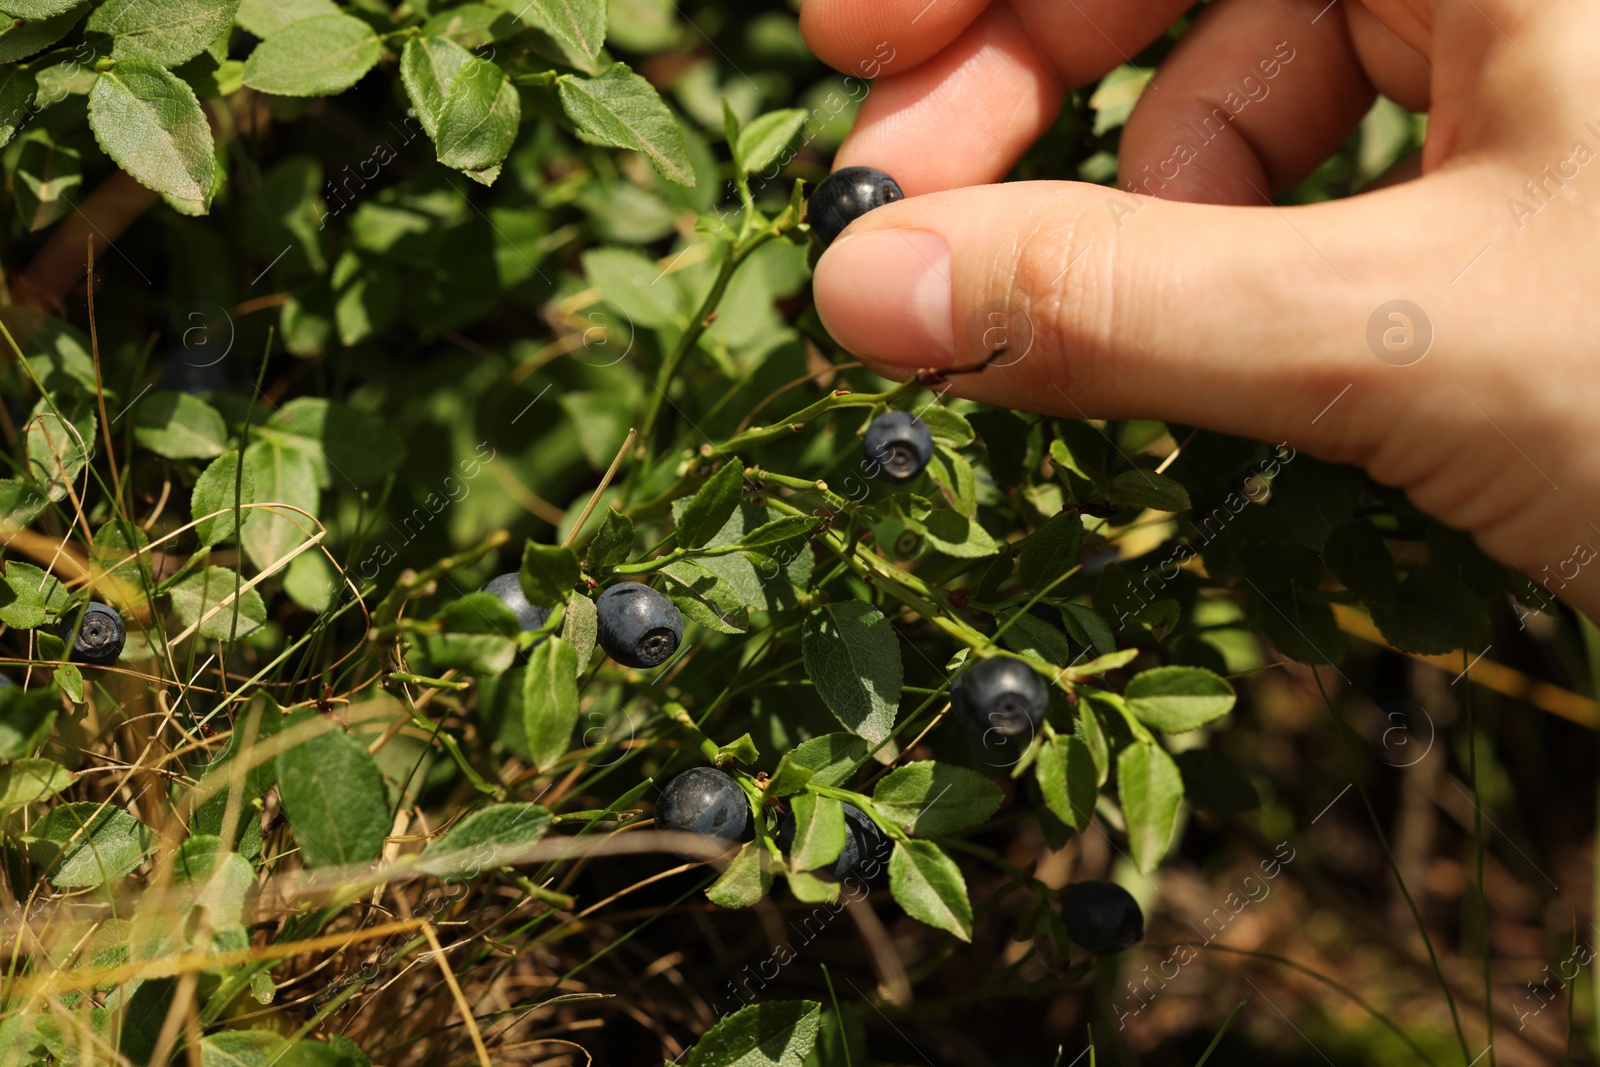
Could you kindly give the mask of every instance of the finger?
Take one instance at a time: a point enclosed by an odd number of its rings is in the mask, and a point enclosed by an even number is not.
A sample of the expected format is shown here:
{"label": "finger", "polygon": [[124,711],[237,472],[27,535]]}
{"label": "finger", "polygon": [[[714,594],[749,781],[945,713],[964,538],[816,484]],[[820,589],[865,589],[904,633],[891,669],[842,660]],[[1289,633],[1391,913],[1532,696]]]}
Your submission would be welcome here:
{"label": "finger", "polygon": [[1409,110],[1424,111],[1429,109],[1431,98],[1430,86],[1431,72],[1428,61],[1368,8],[1360,3],[1343,5],[1355,49],[1369,78],[1380,93]]}
{"label": "finger", "polygon": [[885,78],[874,84],[862,105],[852,133],[837,153],[835,166],[863,164],[878,167],[893,175],[908,195],[998,181],[1053,122],[1064,96],[1064,85],[1008,13],[997,7],[983,14],[961,38],[927,62],[904,74]]}
{"label": "finger", "polygon": [[1369,108],[1375,94],[1361,69],[1341,10],[1321,0],[1221,0],[1205,10],[1159,70],[1158,88],[1144,92],[1122,135],[1119,181],[1126,188],[1165,199],[1207,203],[1260,204],[1306,177],[1336,149]]}
{"label": "finger", "polygon": [[946,47],[985,10],[990,0],[806,0],[800,10],[800,27],[808,45],[824,62],[843,72],[873,79],[881,73],[895,74],[911,70]]}
{"label": "finger", "polygon": [[[1162,33],[1187,5],[1187,0],[1072,0],[1064,10],[1058,0],[1006,0],[983,10],[963,9],[967,17],[936,53],[923,47],[936,38],[925,33],[903,47],[903,35],[869,43],[872,33],[840,40],[853,31],[841,27],[863,18],[854,0],[808,0],[802,22],[813,47],[842,70],[881,70],[886,76],[875,82],[838,157],[841,163],[866,163],[890,171],[910,194],[999,180],[1055,119],[1065,89],[1088,83],[1134,55]],[[872,49],[894,53],[891,61],[874,61]]]}
{"label": "finger", "polygon": [[1315,415],[1347,386],[1372,394],[1324,445],[1348,450],[1373,439],[1396,418],[1394,391],[1363,390],[1373,373],[1386,368],[1364,342],[1373,310],[1400,292],[1417,293],[1411,235],[1445,233],[1424,221],[1433,213],[1425,184],[1439,189],[1438,178],[1350,200],[1289,210],[1188,205],[1125,195],[1078,183],[1018,183],[937,193],[896,203],[866,215],[822,256],[814,280],[818,311],[840,344],[891,376],[906,377],[918,367],[972,366],[989,353],[999,330],[1009,351],[986,371],[950,378],[953,393],[1005,406],[1077,417],[1152,417],[1273,440],[1322,441]]}

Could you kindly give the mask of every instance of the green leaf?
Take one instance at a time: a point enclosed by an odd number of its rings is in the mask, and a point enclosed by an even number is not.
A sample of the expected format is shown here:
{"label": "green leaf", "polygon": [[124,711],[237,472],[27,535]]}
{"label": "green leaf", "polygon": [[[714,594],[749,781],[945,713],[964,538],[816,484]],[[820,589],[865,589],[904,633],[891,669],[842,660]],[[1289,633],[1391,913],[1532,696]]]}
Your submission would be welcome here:
{"label": "green leaf", "polygon": [[[221,837],[194,833],[176,849],[169,860],[173,887],[179,891],[179,900],[184,908],[200,905],[206,908],[211,924],[231,923],[236,924],[246,921],[245,909],[248,898],[255,888],[255,873],[249,862],[239,853],[223,849]],[[156,907],[164,912],[164,902]]]}
{"label": "green leaf", "polygon": [[735,152],[735,157],[747,173],[762,171],[775,161],[792,144],[809,117],[809,112],[804,109],[795,108],[769,112],[751,121],[738,135]]}
{"label": "green leaf", "polygon": [[841,891],[840,883],[829,878],[823,878],[808,872],[796,871],[787,871],[786,876],[790,889],[796,900],[806,903],[831,903],[839,898]]}
{"label": "green leaf", "polygon": [[982,558],[999,553],[999,545],[981,524],[952,510],[941,509],[930,512],[921,524],[922,531],[930,545],[947,555],[957,558]]}
{"label": "green leaf", "polygon": [[[23,133],[9,153],[7,166],[11,173],[11,185],[18,217],[24,227],[31,232],[43,229],[70,212],[83,181],[82,154],[76,146],[60,139],[51,130],[35,128]],[[88,389],[94,391],[92,364],[88,364]],[[18,308],[6,308],[6,318],[9,322]],[[45,378],[46,388],[52,388],[49,379]],[[29,362],[37,363],[41,357],[33,357]],[[18,338],[26,346],[28,341]]]}
{"label": "green leaf", "polygon": [[587,250],[581,257],[584,274],[610,305],[625,316],[635,327],[658,328],[671,325],[681,317],[681,294],[655,262],[634,250],[604,247]]}
{"label": "green leaf", "polygon": [[748,608],[737,592],[726,580],[697,562],[684,560],[666,566],[659,572],[666,581],[665,593],[684,615],[703,626],[718,632],[734,634],[747,632],[749,627]]}
{"label": "green leaf", "polygon": [[436,613],[431,621],[438,624],[441,632],[421,634],[419,643],[428,660],[436,670],[457,669],[472,675],[499,673],[511,667],[517,648],[514,639],[522,630],[514,612],[492,593],[474,592],[448,603]]}
{"label": "green leaf", "polygon": [[759,750],[749,732],[743,734],[734,741],[718,747],[716,758],[712,761],[719,766],[725,765],[727,760],[732,759],[747,765],[753,765],[759,758]]}
{"label": "green leaf", "polygon": [[946,445],[938,443],[927,470],[930,476],[952,508],[954,512],[969,520],[975,520],[977,515],[976,483],[975,474],[969,461]]}
{"label": "green leaf", "polygon": [[1010,649],[1022,655],[1059,666],[1066,666],[1072,663],[1073,657],[1069,643],[1062,631],[1028,612],[1021,612],[1007,621],[1006,629],[1000,636],[1001,641]]}
{"label": "green leaf", "polygon": [[936,404],[930,404],[918,413],[917,418],[925,424],[936,441],[941,442],[953,449],[963,447],[973,442],[975,438],[973,426],[964,416],[949,408]]}
{"label": "green leaf", "polygon": [[1141,871],[1147,873],[1158,865],[1172,843],[1179,803],[1183,796],[1183,782],[1177,766],[1167,752],[1153,743],[1136,742],[1125,748],[1118,758],[1118,789],[1133,858]]}
{"label": "green leaf", "polygon": [[0,12],[19,20],[37,21],[66,13],[76,7],[82,0],[7,0]]}
{"label": "green leaf", "polygon": [[69,598],[66,589],[56,577],[35,566],[15,560],[4,561],[4,572],[0,576],[0,622],[14,629],[23,630],[36,628],[61,612]]}
{"label": "green leaf", "polygon": [[793,757],[793,753],[785,753],[768,783],[765,791],[768,796],[781,797],[793,795],[804,789],[813,777],[813,771],[797,762]]}
{"label": "green leaf", "polygon": [[25,836],[31,858],[45,869],[45,876],[58,888],[84,888],[98,886],[121,879],[139,865],[156,846],[155,835],[137,819],[122,809],[93,802],[76,802],[57,806],[40,819]]}
{"label": "green leaf", "polygon": [[140,445],[168,459],[214,458],[221,455],[227,442],[227,428],[221,415],[209,404],[192,394],[162,391],[149,394],[134,407],[133,416],[134,436]]}
{"label": "green leaf", "polygon": [[18,131],[30,120],[31,110],[28,106],[33,99],[38,82],[33,71],[19,66],[10,66],[0,71],[0,147],[9,143]]}
{"label": "green leaf", "polygon": [[811,782],[818,785],[839,786],[850,777],[856,765],[867,758],[868,747],[865,741],[849,733],[831,733],[808,739],[786,754],[785,759],[812,771]]}
{"label": "green leaf", "polygon": [[1181,732],[1198,728],[1227,714],[1235,705],[1236,695],[1228,681],[1207,670],[1194,667],[1170,666],[1151,669],[1134,676],[1127,684],[1124,695],[1130,709],[1140,721],[1153,728],[1167,732]]}
{"label": "green leaf", "polygon": [[[246,476],[254,485],[255,502],[285,504],[317,516],[319,496],[315,465],[306,450],[266,440],[254,440],[245,451]],[[265,569],[279,561],[310,536],[315,523],[297,510],[258,508],[249,509],[242,520],[241,540],[245,552],[258,569]],[[233,495],[229,487],[226,499],[231,505]]]}
{"label": "green leaf", "polygon": [[525,594],[533,604],[544,607],[553,607],[564,602],[582,581],[579,563],[575,552],[571,548],[538,544],[531,539],[526,544],[519,575],[520,583]]}
{"label": "green leaf", "polygon": [[[203,546],[210,547],[232,538],[236,532],[233,510],[237,485],[240,504],[248,504],[254,500],[254,476],[250,464],[246,464],[239,484],[239,452],[224,453],[211,462],[197,479],[191,496],[190,513],[197,521],[195,531]],[[219,511],[223,513],[210,518],[199,518]]]}
{"label": "green leaf", "polygon": [[825,520],[817,516],[784,516],[756,528],[743,536],[738,543],[745,548],[756,549],[765,549],[806,538],[815,530],[824,524]]}
{"label": "green leaf", "polygon": [[[80,331],[66,322],[29,307],[13,304],[0,309],[0,320],[13,335],[27,356],[29,365],[47,391],[59,396],[81,390],[92,395],[97,390],[96,375],[88,338]],[[33,129],[23,138],[37,137],[52,143],[55,135],[43,129]]]}
{"label": "green leaf", "polygon": [[1194,806],[1228,814],[1240,814],[1260,808],[1260,797],[1251,781],[1239,767],[1215,751],[1195,748],[1179,754],[1175,760],[1183,780],[1185,794]]}
{"label": "green leaf", "polygon": [[341,13],[310,17],[283,27],[258,45],[245,62],[244,84],[263,93],[291,96],[323,96],[339,94],[354,85],[377,63],[383,51],[380,41],[369,24],[353,16]]}
{"label": "green leaf", "polygon": [[27,430],[27,451],[29,462],[29,474],[45,491],[50,500],[59,501],[67,498],[69,484],[74,482],[87,464],[95,449],[97,422],[93,413],[86,408],[81,414],[74,414],[69,409],[63,408],[70,422],[46,409],[42,399],[36,406]]}
{"label": "green leaf", "polygon": [[291,438],[283,443],[301,446],[312,460],[319,486],[326,489],[335,485],[362,487],[378,483],[387,474],[398,469],[406,455],[405,444],[385,418],[319,397],[306,396],[294,399],[276,410],[260,432]]}
{"label": "green leaf", "polygon": [[577,657],[573,645],[552,634],[532,650],[523,678],[523,721],[530,761],[535,768],[546,769],[568,752],[579,711],[579,696],[576,680]]}
{"label": "green leaf", "polygon": [[69,787],[75,778],[72,773],[51,759],[20,759],[0,764],[0,816],[25,806],[49,799]]}
{"label": "green leaf", "polygon": [[792,804],[796,827],[789,858],[790,869],[794,871],[810,871],[829,867],[837,861],[846,843],[846,826],[842,803],[836,799],[805,792],[797,796]]}
{"label": "green leaf", "polygon": [[212,566],[187,577],[171,590],[173,611],[184,628],[199,624],[197,634],[203,638],[218,640],[232,640],[248,635],[265,624],[266,610],[260,594],[254,589],[244,589],[237,599],[237,632],[233,632],[236,584],[242,584],[240,576],[225,568]]}
{"label": "green leaf", "polygon": [[473,812],[439,838],[429,844],[422,855],[421,866],[430,873],[443,878],[471,878],[490,869],[515,861],[520,853],[543,837],[552,824],[552,815],[546,808],[530,803],[500,803]]}
{"label": "green leaf", "polygon": [[563,621],[562,636],[574,649],[576,674],[580,676],[587,668],[595,646],[597,637],[597,609],[593,600],[581,593],[573,593],[567,600]]}
{"label": "green leaf", "polygon": [[634,529],[631,519],[617,511],[607,508],[599,528],[590,540],[585,557],[587,569],[593,574],[599,574],[627,561],[632,552]]}
{"label": "green leaf", "polygon": [[384,257],[347,249],[338,259],[330,279],[334,300],[334,317],[341,344],[350,347],[370,338],[390,324],[400,311],[401,285],[397,271]]}
{"label": "green leaf", "polygon": [[767,853],[759,842],[749,842],[742,846],[732,859],[727,868],[707,890],[706,895],[711,902],[725,908],[743,908],[753,906],[769,892],[772,884],[772,874]]}
{"label": "green leaf", "polygon": [[364,863],[377,859],[392,825],[382,775],[365,745],[346,732],[332,719],[322,719],[316,711],[307,709],[290,717],[283,729],[308,728],[319,722],[329,728],[276,755],[276,768],[280,795],[304,864],[309,867]]}
{"label": "green leaf", "polygon": [[200,1067],[283,1067],[285,1038],[269,1030],[225,1030],[203,1037],[200,1046]]}
{"label": "green leaf", "polygon": [[145,186],[165,196],[174,207],[190,216],[208,212],[216,176],[213,140],[209,124],[192,89],[178,77],[147,58],[119,61],[113,69],[100,74],[88,96],[89,123],[101,148],[121,168]]}
{"label": "green leaf", "polygon": [[98,37],[112,41],[111,56],[119,62],[131,59],[147,60],[168,68],[174,67],[199,54],[231,26],[240,0],[107,0],[93,11],[85,25],[85,38],[98,44]]}
{"label": "green leaf", "polygon": [[65,36],[90,7],[86,2],[55,16],[40,20],[0,20],[0,64],[12,63],[45,49]]}
{"label": "green leaf", "polygon": [[936,928],[948,931],[963,941],[971,942],[972,914],[965,883],[958,866],[932,841],[913,840],[896,842],[890,860],[891,893],[908,915]]}
{"label": "green leaf", "polygon": [[1081,517],[1076,513],[1062,512],[1051,519],[1023,543],[1019,556],[1019,578],[1024,588],[1035,591],[1042,590],[1077,565],[1084,535]]}
{"label": "green leaf", "polygon": [[821,1020],[821,1005],[817,1001],[774,1001],[750,1004],[724,1018],[703,1036],[689,1052],[686,1067],[801,1067],[816,1044]]}
{"label": "green leaf", "polygon": [[295,22],[320,16],[339,13],[339,8],[330,0],[241,0],[236,16],[238,25],[255,36],[264,40],[274,35]]}
{"label": "green leaf", "polygon": [[898,767],[879,781],[873,792],[874,803],[879,813],[912,834],[927,837],[956,832],[982,824],[997,810],[1003,798],[1001,790],[985,776],[963,767],[931,761],[918,761]]}
{"label": "green leaf", "polygon": [[1111,479],[1108,500],[1117,506],[1135,506],[1170,512],[1186,511],[1191,507],[1189,496],[1183,486],[1171,478],[1153,471],[1131,470],[1119,473]]}
{"label": "green leaf", "polygon": [[469,49],[475,49],[514,36],[523,29],[511,12],[482,3],[467,3],[455,8],[434,12],[421,27],[422,37],[446,37]]}
{"label": "green leaf", "polygon": [[0,761],[26,757],[38,748],[49,734],[59,708],[59,698],[48,689],[23,690],[15,686],[0,686]]}
{"label": "green leaf", "polygon": [[802,651],[806,672],[829,709],[849,731],[875,745],[887,739],[893,726],[901,693],[903,674],[899,641],[884,615],[872,605],[859,601],[846,601],[819,606],[806,617],[802,629]]}
{"label": "green leaf", "polygon": [[1336,577],[1350,590],[1365,601],[1387,601],[1396,598],[1399,586],[1393,557],[1382,536],[1370,522],[1358,519],[1343,524],[1329,533],[1322,551],[1324,561]]}
{"label": "green leaf", "polygon": [[1070,636],[1083,645],[1092,646],[1096,653],[1102,656],[1113,654],[1117,651],[1114,633],[1102,617],[1093,609],[1081,604],[1068,603],[1063,606],[1063,621]]}
{"label": "green leaf", "polygon": [[431,139],[437,139],[439,124],[451,87],[462,67],[475,58],[469,50],[448,37],[436,36],[419,36],[408,39],[402,51],[400,68],[402,80],[419,120]]}
{"label": "green leaf", "polygon": [[334,569],[321,551],[304,551],[292,561],[283,575],[283,589],[296,604],[311,611],[319,613],[326,611],[332,603],[335,591],[339,588],[340,581]]}
{"label": "green leaf", "polygon": [[51,674],[52,685],[63,693],[75,704],[80,704],[84,702],[83,682],[81,670],[77,665],[70,664],[54,669]]}
{"label": "green leaf", "polygon": [[438,116],[437,130],[434,136],[439,162],[468,172],[481,171],[499,164],[506,157],[516,137],[521,118],[520,96],[502,69],[494,63],[474,56],[460,66],[450,84]]}
{"label": "green leaf", "polygon": [[1093,818],[1098,790],[1096,767],[1088,745],[1076,736],[1053,737],[1040,751],[1035,764],[1036,779],[1046,806],[1066,825],[1081,831],[1089,826]]}
{"label": "green leaf", "polygon": [[604,145],[644,152],[662,175],[682,186],[694,186],[695,178],[682,131],[652,85],[623,63],[617,63],[595,78],[563,74],[558,80],[559,96],[564,110],[581,133]]}
{"label": "green leaf", "polygon": [[518,0],[518,10],[522,16],[535,23],[563,46],[592,60],[597,57],[604,43],[606,28],[606,0],[527,0],[526,5]]}
{"label": "green leaf", "polygon": [[737,458],[731,458],[702,485],[681,515],[677,527],[677,540],[679,547],[690,549],[702,547],[716,535],[733,514],[739,503],[743,487],[744,467]]}

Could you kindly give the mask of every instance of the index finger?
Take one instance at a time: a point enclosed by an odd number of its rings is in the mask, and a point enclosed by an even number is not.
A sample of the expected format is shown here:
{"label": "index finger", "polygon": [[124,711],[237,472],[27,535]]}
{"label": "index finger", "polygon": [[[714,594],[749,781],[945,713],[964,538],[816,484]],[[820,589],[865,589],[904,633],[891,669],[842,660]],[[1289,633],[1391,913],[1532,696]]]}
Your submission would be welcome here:
{"label": "index finger", "polygon": [[872,79],[884,73],[903,73],[927,60],[948,45],[990,5],[987,0],[806,0],[800,11],[800,28],[810,48],[825,62],[842,72]]}

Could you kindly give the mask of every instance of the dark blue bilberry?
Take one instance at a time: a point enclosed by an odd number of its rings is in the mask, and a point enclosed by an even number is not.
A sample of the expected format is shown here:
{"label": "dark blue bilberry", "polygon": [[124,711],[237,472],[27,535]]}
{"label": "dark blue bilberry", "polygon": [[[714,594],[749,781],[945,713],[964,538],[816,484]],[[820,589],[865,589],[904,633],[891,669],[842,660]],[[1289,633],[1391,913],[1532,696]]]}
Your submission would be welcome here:
{"label": "dark blue bilberry", "polygon": [[1087,881],[1067,886],[1061,900],[1062,919],[1068,935],[1081,947],[1098,956],[1112,955],[1130,947],[1142,939],[1144,932],[1143,915],[1135,899],[1120,885],[1107,881]]}
{"label": "dark blue bilberry", "polygon": [[666,596],[642,584],[625,582],[607,588],[596,600],[598,641],[612,659],[627,666],[642,668],[654,667],[667,660],[676,650],[682,638],[682,616]]}
{"label": "dark blue bilberry", "polygon": [[904,193],[896,181],[883,171],[867,166],[853,166],[840,169],[823,180],[810,195],[807,204],[807,220],[813,233],[827,246],[852,222],[871,210],[904,198]]}
{"label": "dark blue bilberry", "polygon": [[69,659],[79,663],[102,666],[115,662],[123,650],[126,633],[122,618],[114,608],[99,602],[91,602],[85,608],[77,625],[75,638],[71,624],[67,625],[63,637],[73,639]]}
{"label": "dark blue bilberry", "polygon": [[875,464],[877,478],[896,484],[909,482],[923,472],[933,455],[934,447],[931,432],[921,420],[904,411],[892,410],[872,420],[863,438],[863,456],[869,465]]}
{"label": "dark blue bilberry", "polygon": [[[694,767],[676,776],[667,784],[656,806],[655,826],[662,830],[698,833],[735,842],[744,836],[750,821],[749,800],[738,784],[728,775],[711,766]],[[684,859],[699,859],[704,857],[683,855]]]}
{"label": "dark blue bilberry", "polygon": [[994,657],[982,660],[968,668],[952,682],[950,697],[953,710],[966,726],[975,743],[991,758],[989,762],[996,766],[1013,764],[1032,740],[1034,732],[1044,717],[1048,704],[1048,690],[1035,671],[1019,660],[1007,657]]}
{"label": "dark blue bilberry", "polygon": [[[536,630],[543,626],[551,614],[551,609],[532,604],[528,599],[521,585],[517,571],[495,576],[479,590],[492,594],[508,607],[516,617],[520,627],[524,632]],[[530,650],[518,650],[516,660],[518,664],[527,662]]]}

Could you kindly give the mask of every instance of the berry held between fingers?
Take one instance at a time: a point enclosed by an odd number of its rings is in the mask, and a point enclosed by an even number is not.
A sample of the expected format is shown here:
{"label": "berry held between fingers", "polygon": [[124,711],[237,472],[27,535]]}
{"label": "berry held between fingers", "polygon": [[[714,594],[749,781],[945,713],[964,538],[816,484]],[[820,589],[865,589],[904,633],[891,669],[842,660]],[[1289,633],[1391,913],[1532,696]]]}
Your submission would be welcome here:
{"label": "berry held between fingers", "polygon": [[[110,606],[99,602],[91,602],[83,611],[69,657],[74,662],[102,666],[115,662],[123,650],[125,639],[125,627],[120,614]],[[65,636],[72,636],[72,629],[69,624]]]}
{"label": "berry held between fingers", "polygon": [[[656,807],[655,826],[663,830],[698,833],[704,836],[736,841],[744,835],[749,825],[749,801],[742,789],[730,776],[712,767],[694,767],[678,775],[667,784]],[[687,859],[699,859],[705,857],[683,855]]]}
{"label": "berry held between fingers", "polygon": [[965,724],[977,744],[986,752],[1015,762],[1032,738],[1048,707],[1048,691],[1036,672],[1019,660],[1006,657],[993,657],[973,665],[956,678],[951,687],[951,706]]}
{"label": "berry held between fingers", "polygon": [[[516,617],[521,630],[525,632],[536,630],[543,626],[551,614],[551,609],[532,604],[528,599],[523,589],[517,571],[495,576],[479,590],[492,594],[508,607]],[[518,650],[516,662],[525,663],[528,658],[529,650]]]}
{"label": "berry held between fingers", "polygon": [[612,659],[627,666],[642,668],[654,667],[668,659],[676,650],[682,638],[682,616],[666,596],[642,584],[629,582],[615,585],[604,591],[596,600],[598,641]]}
{"label": "berry held between fingers", "polygon": [[[840,882],[853,873],[860,877],[869,878],[882,866],[869,862],[881,854],[886,844],[884,836],[872,819],[854,805],[846,803],[842,805],[845,819],[845,841],[839,856],[827,872]],[[795,817],[792,811],[782,816],[778,825],[776,839],[781,851],[787,856],[790,852],[797,826]]]}
{"label": "berry held between fingers", "polygon": [[1107,881],[1087,881],[1067,886],[1061,901],[1062,919],[1068,935],[1081,947],[1098,956],[1112,955],[1127,949],[1142,939],[1144,932],[1144,918],[1138,904],[1127,890],[1115,883]]}
{"label": "berry held between fingers", "polygon": [[934,449],[931,432],[921,420],[904,411],[894,410],[880,416],[871,422],[863,438],[863,457],[868,463],[877,465],[876,476],[883,480],[897,484],[909,482],[922,473],[932,458]]}
{"label": "berry held between fingers", "polygon": [[904,194],[897,182],[883,171],[867,166],[853,166],[840,169],[823,180],[809,196],[807,206],[807,221],[824,246],[828,245],[853,221],[873,209],[904,198]]}

